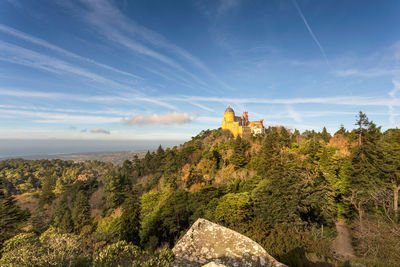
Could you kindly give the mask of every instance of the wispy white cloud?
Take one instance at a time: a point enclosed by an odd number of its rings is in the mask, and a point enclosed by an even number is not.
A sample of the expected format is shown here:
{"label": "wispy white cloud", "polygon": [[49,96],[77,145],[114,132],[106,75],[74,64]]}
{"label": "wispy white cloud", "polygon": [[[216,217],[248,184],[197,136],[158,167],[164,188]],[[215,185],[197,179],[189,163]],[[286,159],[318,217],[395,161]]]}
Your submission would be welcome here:
{"label": "wispy white cloud", "polygon": [[33,98],[52,99],[61,99],[63,98],[68,100],[72,100],[76,98],[76,96],[69,94],[49,92],[33,91],[22,90],[14,89],[0,88],[0,95],[6,96],[17,97]]}
{"label": "wispy white cloud", "polygon": [[101,103],[110,102],[129,103],[133,103],[144,102],[153,104],[175,110],[177,110],[177,107],[164,101],[160,99],[134,94],[122,94],[118,96],[108,95],[91,95],[75,94],[71,94],[52,92],[31,91],[15,89],[0,88],[0,95],[13,97],[24,98],[50,99],[55,100],[60,100],[64,101],[66,100],[79,102],[90,103],[94,102]]}
{"label": "wispy white cloud", "polygon": [[297,122],[301,122],[302,120],[301,114],[300,113],[295,111],[293,107],[291,105],[287,105],[286,108],[288,116]]}
{"label": "wispy white cloud", "polygon": [[127,118],[123,119],[123,123],[127,125],[139,125],[150,124],[161,125],[182,124],[188,123],[194,120],[194,116],[188,113],[179,113],[173,112],[175,113],[158,114],[154,114],[150,116],[146,116],[140,115],[130,118]]}
{"label": "wispy white cloud", "polygon": [[135,97],[133,98],[137,101],[141,101],[156,104],[160,106],[163,106],[172,109],[176,110],[179,109],[175,106],[155,98],[145,97]]}
{"label": "wispy white cloud", "polygon": [[110,130],[106,129],[98,128],[94,128],[89,131],[92,133],[106,134],[108,135],[110,134]]}
{"label": "wispy white cloud", "polygon": [[[234,89],[220,79],[202,62],[196,57],[184,49],[174,44],[158,33],[140,25],[131,19],[127,18],[120,10],[107,0],[92,1],[90,0],[81,0],[88,8],[89,12],[83,11],[76,7],[75,10],[78,10],[83,18],[97,29],[99,33],[111,41],[119,44],[129,49],[134,52],[148,57],[157,60],[174,68],[190,77],[197,83],[203,86],[208,86],[207,82],[195,74],[191,72],[177,61],[177,57],[173,59],[165,54],[157,51],[156,49],[165,49],[177,56],[193,66],[203,71],[222,86],[226,89]],[[150,47],[151,44],[154,48]]]}
{"label": "wispy white cloud", "polygon": [[1,114],[12,116],[16,118],[21,118],[32,121],[42,123],[67,123],[71,124],[94,123],[119,123],[121,119],[119,116],[104,116],[82,115],[78,115],[62,113],[49,112],[29,111],[25,110],[9,109],[0,109]]}
{"label": "wispy white cloud", "polygon": [[[386,106],[392,102],[390,98],[380,97],[349,96],[322,97],[308,98],[289,98],[285,99],[251,98],[237,98],[215,97],[191,96],[183,96],[179,97],[161,97],[160,100],[173,101],[183,101],[188,102],[192,101],[201,102],[217,102],[226,104],[245,104],[243,103],[252,104],[282,104],[286,105],[295,104],[323,104],[342,105],[365,106]],[[397,102],[392,104],[400,107],[400,103]]]}
{"label": "wispy white cloud", "polygon": [[[6,61],[12,63],[26,66],[46,71],[57,74],[71,74],[79,76],[105,85],[115,87],[113,88],[123,89],[127,91],[137,91],[127,86],[125,86],[112,80],[107,79],[101,76],[81,68],[73,65],[61,60],[38,53],[34,51],[30,50],[5,42],[0,41],[0,60]],[[111,90],[98,89],[104,91],[109,91]]]}
{"label": "wispy white cloud", "polygon": [[397,41],[392,47],[393,54],[395,59],[396,59],[399,64],[400,62],[400,41]]}
{"label": "wispy white cloud", "polygon": [[[355,116],[357,113],[357,111],[330,111],[324,110],[306,111],[302,110],[300,113],[301,115],[302,121],[306,118],[314,118],[323,117],[336,116],[334,117],[341,116]],[[293,120],[293,115],[286,111],[287,112],[278,112],[266,113],[262,114],[253,112],[251,113],[259,118],[278,119],[292,118]],[[375,116],[387,116],[390,114],[387,112],[368,112],[367,116],[368,115]],[[394,114],[395,116],[399,116],[400,114]],[[295,121],[298,122],[300,121]]]}
{"label": "wispy white cloud", "polygon": [[398,114],[396,114],[395,111],[395,105],[392,105],[397,102],[398,103],[400,102],[400,98],[397,98],[397,93],[400,92],[400,81],[392,79],[393,85],[393,89],[389,92],[389,96],[390,96],[392,101],[391,102],[388,106],[389,110],[389,119],[390,125],[391,127],[395,127],[396,120],[395,117],[400,115]]}
{"label": "wispy white cloud", "polygon": [[319,48],[325,60],[329,67],[331,66],[327,56],[324,49],[320,43],[318,39],[312,30],[303,13],[301,9],[296,0],[292,0],[294,5],[298,12],[306,27],[312,38]]}
{"label": "wispy white cloud", "polygon": [[334,73],[339,76],[345,77],[352,76],[357,76],[361,77],[370,78],[388,75],[393,75],[400,72],[400,70],[398,69],[370,69],[366,70],[354,69],[347,69],[345,70],[336,70]]}
{"label": "wispy white cloud", "polygon": [[32,36],[2,24],[0,24],[0,31],[21,39],[25,40],[37,45],[50,49],[59,53],[67,56],[71,58],[86,62],[111,71],[121,74],[129,76],[136,79],[144,79],[137,75],[123,71],[113,67],[82,56],[76,54],[64,49],[59,47],[39,38]]}
{"label": "wispy white cloud", "polygon": [[96,96],[72,94],[54,93],[35,91],[13,90],[0,88],[0,95],[30,98],[57,99],[63,100],[67,99],[79,102],[118,102],[133,103],[139,101],[147,102],[175,109],[177,109],[175,105],[168,103],[172,102],[201,103],[206,102],[210,103],[213,102],[222,103],[226,105],[231,104],[280,104],[284,105],[305,104],[321,104],[359,106],[383,106],[387,107],[389,104],[395,107],[400,106],[400,101],[393,101],[393,98],[385,97],[345,96],[326,97],[273,99],[275,98],[242,98],[191,96],[181,96],[153,97],[151,98],[134,95],[112,96],[107,95],[101,96]]}

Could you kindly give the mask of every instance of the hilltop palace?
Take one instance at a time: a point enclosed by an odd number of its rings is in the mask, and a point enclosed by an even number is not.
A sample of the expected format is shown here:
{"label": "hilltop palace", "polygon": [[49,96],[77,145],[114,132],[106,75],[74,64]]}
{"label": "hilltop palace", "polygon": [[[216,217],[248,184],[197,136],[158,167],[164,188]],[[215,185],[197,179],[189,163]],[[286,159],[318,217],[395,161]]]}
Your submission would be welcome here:
{"label": "hilltop palace", "polygon": [[265,129],[263,124],[263,120],[257,121],[248,121],[248,112],[244,111],[240,117],[235,115],[234,111],[229,105],[223,114],[222,129],[226,129],[230,130],[235,137],[239,136],[241,137],[245,136],[246,138],[252,134],[254,135],[264,133]]}

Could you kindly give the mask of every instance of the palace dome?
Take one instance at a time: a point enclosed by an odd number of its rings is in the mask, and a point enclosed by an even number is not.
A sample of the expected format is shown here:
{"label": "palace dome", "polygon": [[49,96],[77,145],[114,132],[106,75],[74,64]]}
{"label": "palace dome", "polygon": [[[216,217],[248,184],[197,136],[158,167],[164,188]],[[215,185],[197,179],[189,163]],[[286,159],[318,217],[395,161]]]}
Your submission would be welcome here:
{"label": "palace dome", "polygon": [[229,105],[228,108],[224,111],[227,112],[234,113],[234,111]]}

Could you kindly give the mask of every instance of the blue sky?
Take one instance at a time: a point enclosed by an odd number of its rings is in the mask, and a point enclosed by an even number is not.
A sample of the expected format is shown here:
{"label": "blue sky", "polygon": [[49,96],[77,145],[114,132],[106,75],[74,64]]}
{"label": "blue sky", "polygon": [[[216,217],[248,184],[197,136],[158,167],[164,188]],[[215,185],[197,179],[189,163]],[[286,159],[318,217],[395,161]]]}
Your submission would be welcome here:
{"label": "blue sky", "polygon": [[186,140],[204,129],[219,128],[222,114],[228,104],[238,113],[248,109],[250,119],[264,119],[266,125],[284,125],[291,128],[320,130],[324,125],[333,133],[342,124],[352,130],[357,111],[362,110],[374,121],[385,129],[400,125],[400,1],[382,1],[292,0],[246,1],[242,0],[128,1],[87,0],[75,1],[43,1],[3,0],[0,4],[0,140],[97,140],[101,141],[128,140],[133,142]]}

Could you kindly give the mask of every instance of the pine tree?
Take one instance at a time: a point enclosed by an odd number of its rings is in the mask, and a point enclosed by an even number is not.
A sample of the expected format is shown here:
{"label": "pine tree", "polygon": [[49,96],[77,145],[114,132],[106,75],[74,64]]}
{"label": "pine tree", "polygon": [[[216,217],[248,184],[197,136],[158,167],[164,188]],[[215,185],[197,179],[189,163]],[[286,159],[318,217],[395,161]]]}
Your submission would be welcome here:
{"label": "pine tree", "polygon": [[21,210],[16,204],[15,199],[6,195],[3,185],[3,179],[0,179],[0,248],[4,241],[10,238],[16,234],[22,226],[24,222],[29,218],[29,212]]}
{"label": "pine tree", "polygon": [[137,178],[142,176],[143,175],[144,175],[143,165],[141,160],[139,158],[137,154],[135,154],[133,158],[133,167],[132,167],[134,172],[132,184],[136,184],[137,180]]}
{"label": "pine tree", "polygon": [[43,206],[43,205],[47,204],[51,204],[55,196],[53,192],[53,187],[51,182],[51,178],[47,177],[43,180],[41,193],[39,197],[39,205]]}
{"label": "pine tree", "polygon": [[68,200],[66,194],[63,194],[57,204],[53,217],[52,224],[63,232],[70,233],[73,229],[73,222],[71,216],[71,212],[68,206]]}
{"label": "pine tree", "polygon": [[291,140],[289,139],[291,139],[290,134],[285,127],[281,127],[280,132],[280,141],[282,146],[285,147],[290,147]]}
{"label": "pine tree", "polygon": [[380,127],[376,127],[374,123],[369,121],[366,115],[360,112],[359,118],[356,124],[360,128],[356,129],[358,146],[353,149],[352,154],[352,161],[353,171],[352,176],[348,178],[352,188],[356,188],[362,190],[371,189],[380,182],[379,180],[382,176],[380,170],[380,166],[382,163],[382,150],[378,143],[381,136]]}
{"label": "pine tree", "polygon": [[140,239],[139,235],[140,225],[140,200],[139,202],[138,192],[135,187],[129,195],[125,200],[122,206],[121,225],[120,239],[125,240],[128,242],[131,242],[136,245],[140,245]]}
{"label": "pine tree", "polygon": [[400,129],[390,129],[385,132],[384,138],[382,144],[383,145],[384,163],[381,169],[383,170],[385,177],[385,181],[393,190],[393,212],[396,220],[398,217],[399,196],[400,184]]}
{"label": "pine tree", "polygon": [[367,116],[361,110],[358,115],[358,118],[355,125],[358,126],[357,132],[358,136],[358,146],[361,147],[362,145],[363,137],[365,134],[365,127],[368,127],[370,123],[369,122]]}
{"label": "pine tree", "polygon": [[284,223],[316,222],[322,224],[331,224],[334,213],[333,193],[322,173],[309,169],[302,166],[303,162],[295,161],[281,169],[277,169],[272,172],[267,179],[262,180],[253,191],[254,209],[254,214],[257,220],[261,221],[265,225],[273,227],[275,224]]}
{"label": "pine tree", "polygon": [[90,222],[90,207],[88,199],[88,197],[84,191],[80,190],[77,194],[75,198],[74,203],[72,214],[72,219],[74,224],[75,230],[79,231],[82,227]]}
{"label": "pine tree", "polygon": [[345,136],[349,135],[348,134],[348,131],[345,129],[343,124],[342,123],[338,131],[335,132],[335,136],[337,134],[341,134]]}
{"label": "pine tree", "polygon": [[104,212],[105,214],[111,210],[114,209],[123,203],[124,197],[124,189],[127,184],[128,184],[126,180],[125,176],[120,173],[118,173],[114,170],[112,170],[107,173],[104,178]]}
{"label": "pine tree", "polygon": [[326,127],[323,127],[323,129],[321,133],[321,137],[325,143],[328,143],[331,137],[331,136],[327,131]]}
{"label": "pine tree", "polygon": [[291,141],[294,142],[298,143],[299,142],[300,134],[299,130],[295,129],[292,135]]}
{"label": "pine tree", "polygon": [[131,161],[127,160],[126,159],[123,163],[122,168],[121,166],[121,171],[120,171],[122,175],[126,178],[128,183],[130,183],[132,182],[133,174],[133,165]]}
{"label": "pine tree", "polygon": [[244,167],[248,162],[246,155],[247,150],[249,146],[249,144],[241,138],[237,137],[234,142],[233,147],[233,153],[229,158],[229,162],[233,164],[236,170],[237,169]]}
{"label": "pine tree", "polygon": [[356,123],[358,127],[355,131],[357,135],[357,146],[353,148],[351,159],[351,164],[349,174],[346,178],[347,189],[346,196],[351,205],[358,213],[360,230],[363,231],[363,216],[370,200],[370,196],[369,192],[376,190],[381,183],[384,175],[381,169],[383,156],[382,150],[378,143],[381,136],[380,127],[376,127],[374,123],[369,121],[366,115],[360,111],[358,119]]}
{"label": "pine tree", "polygon": [[259,153],[257,157],[259,161],[256,167],[257,170],[260,175],[265,175],[271,172],[281,164],[281,150],[279,142],[279,136],[275,128],[270,128],[267,133],[266,137],[263,141],[262,146]]}
{"label": "pine tree", "polygon": [[157,155],[159,156],[163,155],[165,151],[164,150],[161,145],[162,144],[160,144],[156,152]]}

